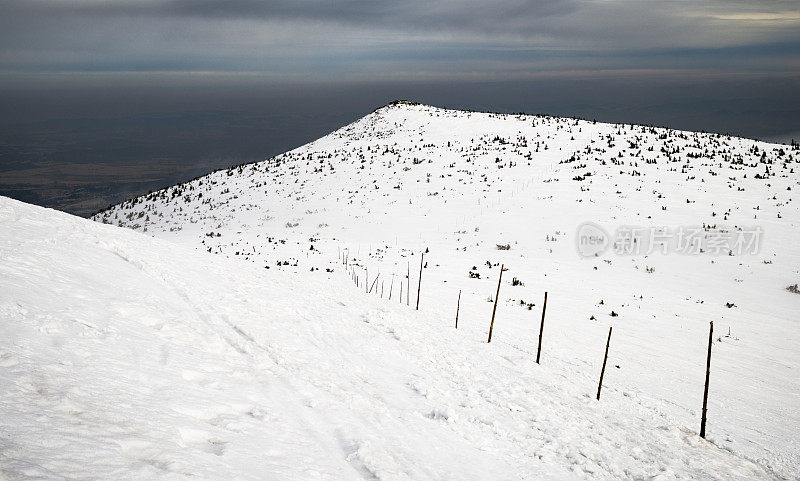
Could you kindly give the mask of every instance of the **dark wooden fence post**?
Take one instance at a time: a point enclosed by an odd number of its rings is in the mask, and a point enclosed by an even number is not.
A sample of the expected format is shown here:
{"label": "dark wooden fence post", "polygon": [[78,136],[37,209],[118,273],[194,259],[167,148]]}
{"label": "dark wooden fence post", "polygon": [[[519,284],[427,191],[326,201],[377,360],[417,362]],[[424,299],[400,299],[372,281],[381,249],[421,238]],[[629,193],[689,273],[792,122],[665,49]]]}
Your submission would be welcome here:
{"label": "dark wooden fence post", "polygon": [[540,329],[538,345],[536,363],[539,364],[540,362],[540,358],[542,343],[543,330],[545,319],[546,308],[547,302],[547,290],[544,296],[544,302],[542,312],[541,322]]}
{"label": "dark wooden fence post", "polygon": [[501,269],[498,282],[493,311],[491,320],[489,333],[487,343],[490,343],[492,338],[493,326],[494,321],[499,297],[500,285],[501,287],[502,274],[504,270],[504,265],[501,265]]}
{"label": "dark wooden fence post", "polygon": [[419,308],[420,296],[421,285],[421,281],[423,269],[424,255],[424,251],[421,255],[420,269],[418,283],[418,290],[416,304],[416,310],[420,309]]}
{"label": "dark wooden fence post", "polygon": [[455,322],[455,327],[457,330],[458,325],[458,321],[460,306],[461,289],[459,291],[457,303],[457,308]]}
{"label": "dark wooden fence post", "polygon": [[603,380],[608,354],[610,342],[613,326],[609,327],[609,331],[605,353],[604,360],[602,366],[598,387],[597,394],[597,400],[599,401],[600,397]]}
{"label": "dark wooden fence post", "polygon": [[703,402],[701,421],[701,427],[700,436],[705,439],[707,415],[707,401],[709,388],[710,370],[711,356],[713,337],[713,320],[710,324],[707,360],[705,384]]}

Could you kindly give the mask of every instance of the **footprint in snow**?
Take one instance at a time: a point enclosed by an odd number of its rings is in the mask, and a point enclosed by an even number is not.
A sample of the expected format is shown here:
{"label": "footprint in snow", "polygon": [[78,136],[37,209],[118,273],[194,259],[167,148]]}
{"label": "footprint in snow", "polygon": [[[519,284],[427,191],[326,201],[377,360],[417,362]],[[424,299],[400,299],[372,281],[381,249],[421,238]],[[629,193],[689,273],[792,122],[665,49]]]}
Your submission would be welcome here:
{"label": "footprint in snow", "polygon": [[208,432],[201,430],[190,428],[179,428],[179,433],[181,438],[185,445],[219,456],[224,454],[227,442],[211,436]]}

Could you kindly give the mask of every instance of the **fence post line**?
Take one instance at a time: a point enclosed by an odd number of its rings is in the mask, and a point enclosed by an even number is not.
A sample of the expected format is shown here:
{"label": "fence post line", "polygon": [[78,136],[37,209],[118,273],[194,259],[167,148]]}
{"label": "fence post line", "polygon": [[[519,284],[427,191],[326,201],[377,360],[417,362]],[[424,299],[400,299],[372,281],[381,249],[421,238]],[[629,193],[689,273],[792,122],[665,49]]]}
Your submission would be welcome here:
{"label": "fence post line", "polygon": [[540,362],[540,357],[542,344],[543,330],[545,319],[548,292],[546,290],[544,297],[544,301],[543,305],[541,321],[539,337],[536,362],[538,365]]}
{"label": "fence post line", "polygon": [[606,366],[608,354],[610,342],[613,326],[610,326],[608,336],[605,352],[604,359],[602,366],[598,387],[596,399],[599,401],[600,399],[601,390],[604,376],[604,373]]}
{"label": "fence post line", "polygon": [[495,299],[495,301],[491,320],[489,333],[487,343],[490,343],[492,338],[493,326],[494,321],[499,297],[500,285],[501,287],[502,274],[504,270],[504,263],[501,267]]}
{"label": "fence post line", "polygon": [[708,347],[705,383],[703,401],[701,421],[701,429],[700,434],[701,438],[705,439],[706,424],[707,418],[707,402],[709,387],[710,373],[711,355],[713,339],[713,320],[710,324]]}

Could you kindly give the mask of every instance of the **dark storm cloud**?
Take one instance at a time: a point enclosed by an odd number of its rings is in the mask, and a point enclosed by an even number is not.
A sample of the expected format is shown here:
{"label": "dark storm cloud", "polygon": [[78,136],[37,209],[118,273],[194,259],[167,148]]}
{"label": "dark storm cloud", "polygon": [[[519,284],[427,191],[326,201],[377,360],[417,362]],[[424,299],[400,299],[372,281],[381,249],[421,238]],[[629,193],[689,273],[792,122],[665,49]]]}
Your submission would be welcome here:
{"label": "dark storm cloud", "polygon": [[[735,65],[742,70],[765,69],[797,71],[798,55],[793,49],[800,35],[800,12],[795,1],[775,0],[758,2],[705,0],[701,1],[642,2],[630,0],[577,1],[519,0],[482,1],[474,0],[349,1],[162,0],[33,0],[11,1],[0,1],[0,71],[90,70],[157,71],[184,70],[264,72],[284,76],[313,75],[419,76],[512,75],[548,70],[651,68],[657,58],[673,68],[697,68],[696,52],[740,52]],[[705,54],[712,67],[729,60]]]}
{"label": "dark storm cloud", "polygon": [[48,0],[33,0],[25,2],[8,2],[11,6],[10,12],[34,12],[38,15],[80,15],[88,18],[144,16],[159,17],[198,18],[215,20],[236,19],[246,19],[331,22],[356,25],[400,27],[418,29],[447,26],[451,28],[492,31],[507,28],[509,20],[517,23],[522,19],[543,21],[553,15],[563,15],[575,10],[577,3],[573,0],[556,2],[545,0],[533,0],[493,2],[469,0],[434,2],[418,0],[402,1],[372,1],[366,0],[326,1],[276,1],[232,0],[226,1],[190,0],[143,1],[125,0],[110,2],[68,2]]}

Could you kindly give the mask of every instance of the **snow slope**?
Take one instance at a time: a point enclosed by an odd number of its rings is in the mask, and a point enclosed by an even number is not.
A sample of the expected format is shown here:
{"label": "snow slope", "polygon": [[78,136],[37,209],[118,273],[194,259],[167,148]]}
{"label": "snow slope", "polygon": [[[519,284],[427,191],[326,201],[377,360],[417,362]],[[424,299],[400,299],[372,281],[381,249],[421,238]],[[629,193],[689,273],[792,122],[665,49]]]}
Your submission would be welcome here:
{"label": "snow slope", "polygon": [[[799,281],[798,208],[791,195],[798,183],[796,150],[746,139],[544,117],[472,113],[401,103],[383,108],[323,138],[272,160],[219,172],[107,209],[94,219],[147,232],[162,240],[0,198],[0,329],[0,467],[7,477],[318,479],[795,479],[799,471],[799,296],[785,288]],[[575,231],[588,220],[612,232],[619,226],[701,226],[704,243],[716,234],[760,227],[765,232],[757,254],[608,253],[583,259],[576,250]],[[707,442],[698,437],[709,319],[716,326]],[[615,326],[601,401],[594,400],[609,325]],[[492,342],[486,340],[500,264],[505,266]],[[543,291],[549,292],[541,364],[535,364]],[[414,309],[420,253],[426,250],[419,311]],[[458,291],[462,291],[458,330],[453,327]]]}
{"label": "snow slope", "polygon": [[[533,441],[519,435],[517,423],[529,415],[519,409],[509,412],[504,394],[522,395],[538,385],[518,386],[510,375],[500,382],[491,381],[489,369],[506,368],[503,358],[469,372],[466,365],[484,345],[456,343],[445,334],[446,329],[397,306],[387,306],[344,284],[332,285],[328,276],[301,278],[283,276],[139,235],[0,197],[0,251],[3,288],[0,294],[0,374],[0,468],[7,479],[182,479],[511,479],[523,474],[564,479],[565,468],[557,461],[575,450],[555,440],[526,453]],[[589,426],[604,422],[603,411],[577,398]],[[701,459],[674,432],[668,439],[697,460]],[[738,473],[761,472],[758,468],[737,460]],[[732,456],[711,449],[715,462],[723,463]],[[553,432],[540,432],[538,438],[551,438],[564,428],[552,425]],[[519,400],[537,406],[555,399]]]}
{"label": "snow slope", "polygon": [[0,197],[0,270],[3,288],[0,292],[0,469],[5,479],[542,479],[771,479],[763,467],[699,438],[691,429],[676,424],[655,402],[611,389],[606,402],[596,402],[587,390],[584,366],[575,362],[538,367],[525,349],[507,342],[483,343],[478,329],[454,330],[432,311],[417,311],[367,295],[342,279],[344,272],[287,275]]}
{"label": "snow slope", "polygon": [[[542,368],[585,396],[595,391],[608,328],[614,327],[602,405],[636,400],[655,409],[666,427],[693,433],[699,431],[709,320],[716,324],[709,407],[708,439],[719,448],[755,462],[779,477],[794,479],[800,471],[800,331],[797,315],[800,296],[786,289],[800,281],[800,212],[794,193],[800,185],[798,148],[721,135],[540,116],[461,112],[398,101],[312,143],[263,162],[228,169],[112,207],[96,215],[94,220],[128,227],[255,265],[303,275],[313,269],[341,269],[340,258],[347,256],[349,273],[365,289],[397,300],[399,283],[412,290],[410,306],[414,308],[420,251],[428,249],[419,311],[434,317],[438,325],[452,325],[458,294],[462,292],[459,336],[468,336],[471,342],[485,342],[500,263],[506,267],[491,352],[500,345],[513,349],[527,364],[536,353],[543,292],[549,291]],[[659,246],[630,254],[615,254],[615,235],[627,227],[666,228],[672,236],[664,254]],[[602,227],[613,245],[596,257],[583,258],[576,248],[576,236],[586,221]],[[761,231],[753,251],[719,244],[719,238]],[[698,232],[693,256],[678,252],[681,231]]]}

